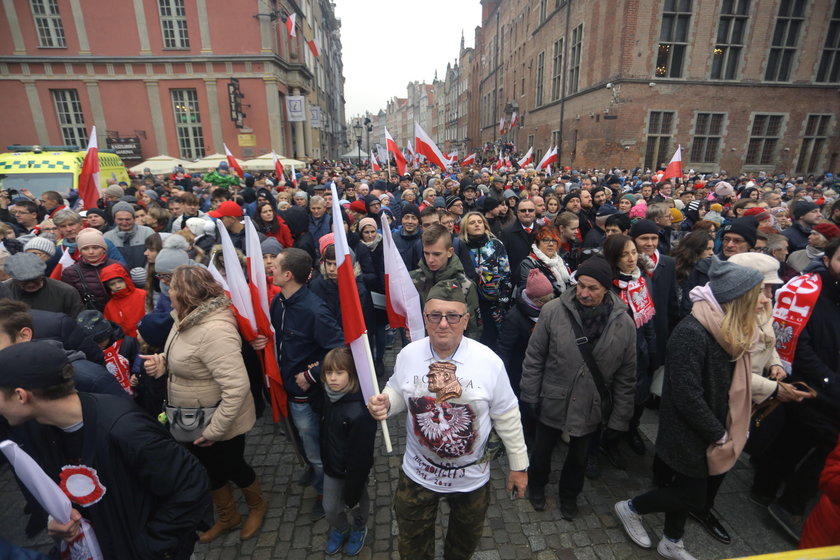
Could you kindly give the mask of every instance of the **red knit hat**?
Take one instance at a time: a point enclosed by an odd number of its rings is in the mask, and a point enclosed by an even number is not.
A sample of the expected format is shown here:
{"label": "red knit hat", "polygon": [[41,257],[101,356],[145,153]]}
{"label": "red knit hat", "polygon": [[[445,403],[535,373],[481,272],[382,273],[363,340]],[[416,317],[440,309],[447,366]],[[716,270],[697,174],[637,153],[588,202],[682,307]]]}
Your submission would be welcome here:
{"label": "red knit hat", "polygon": [[813,226],[812,230],[823,235],[826,239],[830,241],[835,238],[840,236],[840,228],[832,223],[826,222],[822,222]]}
{"label": "red knit hat", "polygon": [[533,300],[544,296],[553,293],[553,287],[546,276],[540,271],[535,268],[529,272],[526,284],[525,293],[529,299]]}

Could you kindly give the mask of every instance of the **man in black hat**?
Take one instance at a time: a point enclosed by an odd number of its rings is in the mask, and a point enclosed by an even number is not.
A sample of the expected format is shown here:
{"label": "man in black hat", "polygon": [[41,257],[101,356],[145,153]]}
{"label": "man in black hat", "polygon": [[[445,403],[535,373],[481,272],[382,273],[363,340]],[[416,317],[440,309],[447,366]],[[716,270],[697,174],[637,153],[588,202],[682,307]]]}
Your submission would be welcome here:
{"label": "man in black hat", "polygon": [[805,249],[808,243],[808,237],[811,232],[811,228],[819,222],[822,217],[819,206],[812,202],[804,200],[800,200],[793,203],[791,211],[794,220],[792,225],[781,232],[789,240],[789,249],[791,253],[795,251]]}
{"label": "man in black hat", "polygon": [[394,504],[399,531],[398,544],[401,558],[410,560],[434,557],[436,516],[440,498],[446,499],[451,507],[449,526],[444,542],[444,557],[449,558],[469,558],[479,543],[489,503],[490,476],[487,449],[491,428],[495,429],[505,447],[510,468],[507,487],[523,498],[527,484],[528,460],[517,401],[500,358],[486,346],[464,336],[469,317],[463,288],[457,280],[443,280],[429,290],[424,309],[425,325],[429,336],[408,345],[398,354],[393,374],[382,393],[371,398],[367,407],[377,421],[407,411],[405,452]]}
{"label": "man in black hat", "polygon": [[[562,432],[570,436],[569,451],[562,469],[558,486],[560,514],[564,519],[571,520],[577,515],[577,496],[583,490],[584,475],[590,453],[589,448],[599,427],[605,423],[604,443],[613,454],[621,433],[627,431],[633,412],[636,375],[636,328],[622,300],[612,292],[612,269],[601,255],[586,260],[578,269],[576,287],[544,305],[529,341],[522,367],[520,399],[524,410],[537,424],[531,460],[529,498],[535,510],[542,511],[546,504],[545,490],[551,470],[551,455]],[[611,395],[612,407],[604,407],[607,392]]]}
{"label": "man in black hat", "polygon": [[161,424],[127,400],[111,396],[77,392],[73,380],[73,368],[61,349],[47,342],[35,341],[15,344],[0,351],[0,413],[11,425],[11,439],[25,444],[27,451],[54,482],[66,482],[71,475],[75,480],[86,479],[84,484],[66,484],[66,492],[74,505],[69,523],[61,524],[47,517],[35,503],[29,505],[46,526],[50,536],[70,542],[78,535],[83,516],[91,524],[105,558],[137,559],[156,558],[188,559],[191,555],[197,538],[196,531],[207,526],[211,518],[208,477],[193,455],[174,441]]}
{"label": "man in black hat", "polygon": [[732,220],[721,228],[721,250],[719,256],[721,260],[726,260],[736,254],[749,252],[755,247],[757,239],[757,232],[758,222],[754,217],[749,216]]}

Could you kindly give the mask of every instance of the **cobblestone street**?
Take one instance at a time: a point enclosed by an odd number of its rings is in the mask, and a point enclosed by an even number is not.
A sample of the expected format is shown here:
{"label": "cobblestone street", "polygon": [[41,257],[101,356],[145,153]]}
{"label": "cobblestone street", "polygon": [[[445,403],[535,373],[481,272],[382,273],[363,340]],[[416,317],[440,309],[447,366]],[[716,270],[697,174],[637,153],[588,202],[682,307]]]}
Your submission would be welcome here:
{"label": "cobblestone street", "polygon": [[[547,489],[548,504],[544,512],[535,512],[526,499],[512,501],[505,489],[507,467],[504,457],[493,464],[491,481],[493,491],[483,536],[474,560],[513,560],[517,559],[562,560],[583,560],[644,559],[657,557],[655,547],[663,526],[663,516],[646,516],[646,524],[655,548],[646,551],[630,543],[613,514],[613,503],[649,488],[653,446],[650,442],[656,433],[657,414],[646,410],[642,430],[648,441],[648,454],[639,458],[626,449],[630,465],[627,471],[616,471],[602,459],[600,480],[587,480],[579,500],[580,514],[573,522],[561,520],[556,495],[557,469]],[[196,560],[229,560],[238,558],[299,560],[325,558],[324,549],[328,528],[326,520],[310,523],[309,514],[315,499],[315,490],[297,485],[296,481],[303,470],[285,436],[264,417],[248,435],[246,453],[260,477],[271,506],[263,530],[256,538],[241,543],[237,530],[209,545],[196,546]],[[689,520],[685,537],[688,550],[701,560],[721,559],[794,549],[794,543],[785,538],[765,510],[749,501],[748,492],[752,474],[744,458],[730,473],[717,498],[716,509],[733,538],[731,546],[723,545],[713,539],[693,520]],[[367,541],[359,559],[398,560],[395,536],[397,531],[392,506],[404,444],[404,422],[401,418],[388,421],[394,448],[394,456],[385,456],[384,445],[379,445],[369,488],[372,504]],[[22,498],[7,468],[0,469],[0,536],[18,544],[47,551],[50,544],[44,532],[32,541],[23,536]],[[444,503],[439,520],[437,558],[442,558],[442,535],[448,519],[448,508]],[[553,465],[559,469],[567,447],[561,443],[556,451]],[[245,512],[245,503],[239,497],[240,511]],[[388,369],[393,365],[393,355],[389,352]]]}

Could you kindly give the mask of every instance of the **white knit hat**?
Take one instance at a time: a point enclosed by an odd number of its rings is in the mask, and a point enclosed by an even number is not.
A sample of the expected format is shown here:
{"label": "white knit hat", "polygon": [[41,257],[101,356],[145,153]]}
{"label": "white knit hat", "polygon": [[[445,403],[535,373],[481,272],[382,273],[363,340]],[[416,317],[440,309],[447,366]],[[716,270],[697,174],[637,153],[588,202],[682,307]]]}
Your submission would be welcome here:
{"label": "white knit hat", "polygon": [[23,251],[36,250],[45,253],[51,257],[55,254],[56,246],[54,242],[43,237],[32,237],[24,246]]}

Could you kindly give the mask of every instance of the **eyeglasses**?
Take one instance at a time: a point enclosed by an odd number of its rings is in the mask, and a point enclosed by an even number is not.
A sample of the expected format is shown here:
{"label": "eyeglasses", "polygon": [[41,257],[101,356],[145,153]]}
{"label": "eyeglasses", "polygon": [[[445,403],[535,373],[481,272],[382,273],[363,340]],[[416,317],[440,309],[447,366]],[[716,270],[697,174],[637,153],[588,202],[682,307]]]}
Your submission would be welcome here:
{"label": "eyeglasses", "polygon": [[535,209],[525,209],[522,208],[518,209],[518,212],[523,213],[534,213],[535,211]]}
{"label": "eyeglasses", "polygon": [[452,312],[444,314],[440,313],[429,313],[425,314],[426,319],[433,324],[439,324],[443,318],[446,318],[447,323],[451,325],[460,322],[463,317],[466,316],[466,313],[460,314]]}
{"label": "eyeglasses", "polygon": [[738,245],[747,243],[747,241],[739,236],[738,237],[734,237],[726,235],[727,236],[723,236],[722,241],[723,244],[730,244],[728,243],[738,244]]}
{"label": "eyeglasses", "polygon": [[556,244],[560,242],[556,239],[552,238],[544,238],[539,241],[542,243],[547,243]]}

